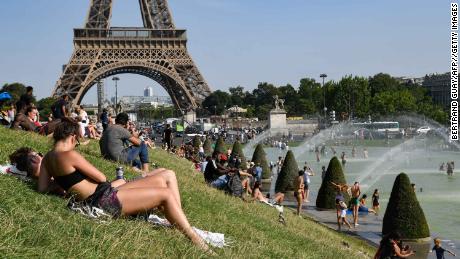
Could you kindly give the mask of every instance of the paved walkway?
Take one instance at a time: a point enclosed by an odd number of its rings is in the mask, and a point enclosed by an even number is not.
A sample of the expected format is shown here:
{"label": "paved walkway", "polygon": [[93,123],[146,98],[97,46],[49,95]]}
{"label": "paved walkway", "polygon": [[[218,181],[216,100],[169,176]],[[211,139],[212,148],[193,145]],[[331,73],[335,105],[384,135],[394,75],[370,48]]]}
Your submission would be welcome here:
{"label": "paved walkway", "polygon": [[[381,239],[381,232],[383,215],[376,216],[371,213],[367,215],[360,215],[357,228],[349,230],[347,226],[342,227],[342,232],[346,233],[346,234],[358,237],[368,241],[373,246],[377,247]],[[337,230],[337,222],[335,209],[334,211],[319,211],[312,205],[304,205],[303,208],[304,215],[332,229]],[[412,248],[417,251],[417,256],[409,257],[414,259],[419,258],[436,258],[434,253],[426,255],[423,255],[422,251],[429,251],[433,245],[432,240],[429,245],[411,244]],[[458,250],[459,246],[452,242],[447,240],[443,241],[443,246],[453,252],[460,256],[460,250]],[[297,202],[288,200],[283,203],[286,207],[295,209]],[[351,224],[353,220],[352,215],[348,215],[347,218]],[[455,258],[451,256],[446,253],[446,258]]]}

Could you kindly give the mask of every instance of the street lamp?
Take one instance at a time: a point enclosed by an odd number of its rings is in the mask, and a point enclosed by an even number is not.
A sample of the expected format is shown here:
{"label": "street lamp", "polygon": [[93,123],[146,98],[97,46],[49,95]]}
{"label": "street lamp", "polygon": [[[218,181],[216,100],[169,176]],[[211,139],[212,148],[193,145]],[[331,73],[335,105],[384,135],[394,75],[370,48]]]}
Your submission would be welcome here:
{"label": "street lamp", "polygon": [[115,76],[111,79],[114,81],[115,81],[115,87],[116,91],[115,96],[115,113],[117,116],[118,110],[117,94],[117,82],[121,79]]}
{"label": "street lamp", "polygon": [[321,74],[320,75],[320,76],[322,79],[323,96],[323,106],[324,114],[324,118],[326,118],[326,113],[327,109],[325,103],[325,98],[326,100],[325,96],[326,94],[324,86],[325,82],[325,78],[327,78],[327,74],[323,74],[325,73]]}

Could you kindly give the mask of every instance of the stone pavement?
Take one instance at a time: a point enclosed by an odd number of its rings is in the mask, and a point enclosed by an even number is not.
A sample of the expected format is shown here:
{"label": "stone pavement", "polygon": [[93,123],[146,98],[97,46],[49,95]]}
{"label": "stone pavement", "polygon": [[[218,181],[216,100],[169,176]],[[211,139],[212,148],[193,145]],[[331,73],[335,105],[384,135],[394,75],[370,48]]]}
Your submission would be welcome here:
{"label": "stone pavement", "polygon": [[[349,230],[347,226],[342,226],[342,232],[368,241],[373,246],[377,247],[381,239],[381,232],[383,216],[383,211],[381,215],[376,216],[370,213],[366,215],[361,214],[359,218],[358,226]],[[314,205],[314,201],[308,204],[303,206],[303,212],[305,216],[323,225],[332,229],[337,230],[337,219],[335,210],[331,211],[318,211]],[[436,258],[435,253],[427,254],[427,252],[433,247],[433,243],[431,240],[429,244],[413,244],[415,243],[408,244],[417,252],[415,256],[408,257],[413,259],[420,258]],[[452,241],[442,241],[442,246],[460,256],[460,251],[456,245]],[[282,204],[295,210],[297,202],[293,201],[287,200]],[[352,215],[348,215],[347,219],[352,225],[353,219]],[[445,253],[446,258],[455,258],[446,253]]]}

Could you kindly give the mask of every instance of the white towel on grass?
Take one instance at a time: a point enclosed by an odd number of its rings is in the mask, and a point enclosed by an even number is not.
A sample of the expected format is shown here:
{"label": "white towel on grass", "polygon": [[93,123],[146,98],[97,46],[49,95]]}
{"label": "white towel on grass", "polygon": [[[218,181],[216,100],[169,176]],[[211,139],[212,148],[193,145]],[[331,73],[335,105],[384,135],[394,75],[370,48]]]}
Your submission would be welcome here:
{"label": "white towel on grass", "polygon": [[[77,202],[71,199],[68,204],[68,208],[77,213],[83,215],[92,219],[96,219],[101,222],[106,223],[104,222],[112,217],[107,213],[105,213],[102,209],[86,204],[82,202]],[[226,241],[224,234],[219,233],[215,233],[207,231],[201,230],[195,227],[192,227],[194,230],[205,242],[214,247],[222,248],[226,246],[230,246],[232,242],[228,238]],[[151,223],[155,226],[160,227],[173,227],[173,225],[166,219],[159,216],[155,214],[150,214],[147,218],[147,222]]]}
{"label": "white towel on grass", "polygon": [[27,172],[21,171],[18,169],[17,169],[15,165],[7,164],[3,165],[0,165],[0,174],[13,176],[23,181],[27,181],[25,182],[31,181],[31,177],[30,179],[27,175]]}

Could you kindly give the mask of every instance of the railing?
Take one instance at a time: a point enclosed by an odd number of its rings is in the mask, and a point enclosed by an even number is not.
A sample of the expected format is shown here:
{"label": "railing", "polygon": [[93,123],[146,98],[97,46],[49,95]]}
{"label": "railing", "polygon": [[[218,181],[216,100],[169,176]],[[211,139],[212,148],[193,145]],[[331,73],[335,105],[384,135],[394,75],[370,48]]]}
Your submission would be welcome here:
{"label": "railing", "polygon": [[159,30],[140,28],[113,28],[109,29],[74,29],[74,35],[75,39],[87,39],[91,38],[96,39],[119,38],[128,39],[173,39],[186,40],[186,30],[169,29],[163,30]]}

